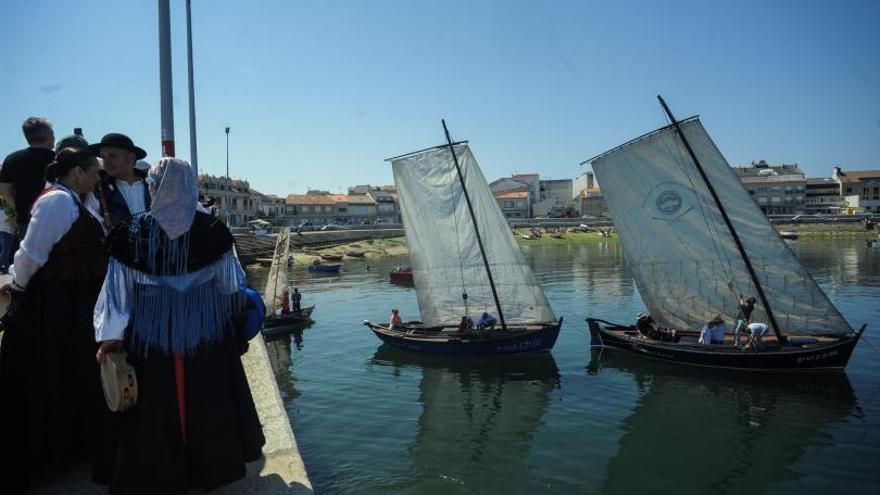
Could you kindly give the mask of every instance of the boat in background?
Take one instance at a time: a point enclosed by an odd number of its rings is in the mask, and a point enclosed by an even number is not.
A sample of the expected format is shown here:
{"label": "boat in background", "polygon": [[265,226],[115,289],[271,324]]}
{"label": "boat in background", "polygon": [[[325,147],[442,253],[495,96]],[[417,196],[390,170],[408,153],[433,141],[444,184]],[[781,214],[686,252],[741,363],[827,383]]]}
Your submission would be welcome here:
{"label": "boat in background", "polygon": [[365,256],[365,252],[361,251],[348,251],[344,253],[346,256],[358,258],[362,258]]}
{"label": "boat in background", "polygon": [[[866,326],[854,330],[818,286],[749,195],[696,116],[677,122],[663,100],[658,97],[672,124],[642,136],[583,163],[591,162],[624,251],[627,265],[633,273],[642,298],[658,326],[678,332],[673,342],[654,339],[632,326],[591,318],[587,319],[592,346],[625,350],[641,356],[692,365],[758,371],[844,369]],[[758,295],[751,322],[766,322],[771,332],[756,348],[738,347],[728,334],[722,343],[707,345],[695,341],[705,322],[718,318],[730,323],[731,332],[739,314],[739,298]]]}
{"label": "boat in background", "polygon": [[308,266],[308,271],[312,272],[323,273],[338,273],[343,264],[312,264]]}
{"label": "boat in background", "polygon": [[411,267],[399,267],[389,273],[390,282],[394,284],[413,286],[413,272]]}
{"label": "boat in background", "polygon": [[[502,212],[466,142],[453,143],[443,122],[447,144],[390,159],[397,188],[421,319],[395,327],[364,322],[382,341],[400,348],[423,352],[454,355],[506,355],[549,351],[556,342],[562,321],[556,318],[538,282],[517,244]],[[472,324],[485,313],[497,316],[497,322],[480,328]]]}
{"label": "boat in background", "polygon": [[796,240],[798,239],[800,235],[798,231],[781,231],[780,230],[779,235],[782,239],[789,240]]}
{"label": "boat in background", "polygon": [[343,255],[337,254],[322,254],[321,253],[320,258],[327,261],[340,261],[343,259]]}
{"label": "boat in background", "polygon": [[279,312],[267,318],[262,332],[264,336],[274,336],[280,333],[285,333],[298,328],[301,328],[313,322],[311,315],[316,307],[314,305],[295,311],[291,311],[288,313]]}

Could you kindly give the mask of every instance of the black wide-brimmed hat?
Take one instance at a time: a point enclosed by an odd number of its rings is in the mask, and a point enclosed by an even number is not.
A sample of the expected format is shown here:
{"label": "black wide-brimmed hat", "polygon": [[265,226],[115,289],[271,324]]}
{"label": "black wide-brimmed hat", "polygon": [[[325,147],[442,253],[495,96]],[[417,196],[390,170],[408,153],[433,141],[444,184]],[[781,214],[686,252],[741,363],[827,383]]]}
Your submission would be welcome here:
{"label": "black wide-brimmed hat", "polygon": [[120,133],[110,133],[103,136],[100,143],[92,144],[87,148],[98,156],[102,147],[115,147],[129,150],[135,154],[138,160],[145,158],[147,154],[142,148],[135,146],[130,137]]}

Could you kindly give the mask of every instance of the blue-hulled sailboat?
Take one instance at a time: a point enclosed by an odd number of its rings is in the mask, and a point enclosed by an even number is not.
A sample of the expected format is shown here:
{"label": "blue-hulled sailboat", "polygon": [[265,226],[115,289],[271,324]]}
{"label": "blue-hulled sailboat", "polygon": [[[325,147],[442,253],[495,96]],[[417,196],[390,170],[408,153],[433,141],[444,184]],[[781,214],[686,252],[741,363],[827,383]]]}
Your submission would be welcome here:
{"label": "blue-hulled sailboat", "polygon": [[[391,159],[412,266],[413,279],[422,320],[393,327],[364,322],[383,342],[408,350],[455,355],[506,355],[549,351],[555,343],[563,320],[556,318],[540,286],[515,241],[504,217],[466,141],[453,143],[443,122],[447,144],[396,157]],[[497,322],[484,327],[473,325],[486,312]]]}

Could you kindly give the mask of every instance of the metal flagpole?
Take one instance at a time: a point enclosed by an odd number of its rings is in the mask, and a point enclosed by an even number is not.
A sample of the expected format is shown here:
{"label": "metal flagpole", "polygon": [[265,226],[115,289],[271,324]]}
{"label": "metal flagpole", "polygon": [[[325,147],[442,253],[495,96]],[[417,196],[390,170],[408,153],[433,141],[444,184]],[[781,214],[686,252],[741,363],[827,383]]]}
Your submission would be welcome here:
{"label": "metal flagpole", "polygon": [[191,4],[191,0],[186,0],[187,28],[188,70],[189,113],[190,133],[190,148],[191,150],[190,161],[197,177],[199,172],[198,166],[197,147],[195,111],[194,86],[192,39]]}
{"label": "metal flagpole", "polygon": [[175,156],[174,140],[172,73],[171,64],[170,17],[169,0],[158,0],[159,20],[160,93],[161,97],[161,134],[162,156]]}

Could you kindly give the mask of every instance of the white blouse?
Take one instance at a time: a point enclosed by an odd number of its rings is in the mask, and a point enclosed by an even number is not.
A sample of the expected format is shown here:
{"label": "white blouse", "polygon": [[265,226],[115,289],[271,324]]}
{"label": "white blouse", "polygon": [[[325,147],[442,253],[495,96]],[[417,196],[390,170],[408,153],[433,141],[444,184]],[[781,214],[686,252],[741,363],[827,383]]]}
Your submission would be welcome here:
{"label": "white blouse", "polygon": [[79,216],[79,200],[73,198],[77,195],[61,184],[55,184],[56,190],[45,193],[36,200],[31,210],[31,217],[26,234],[14,256],[9,272],[13,277],[13,284],[18,289],[23,290],[37,270],[45,264],[52,249],[70,229]]}

